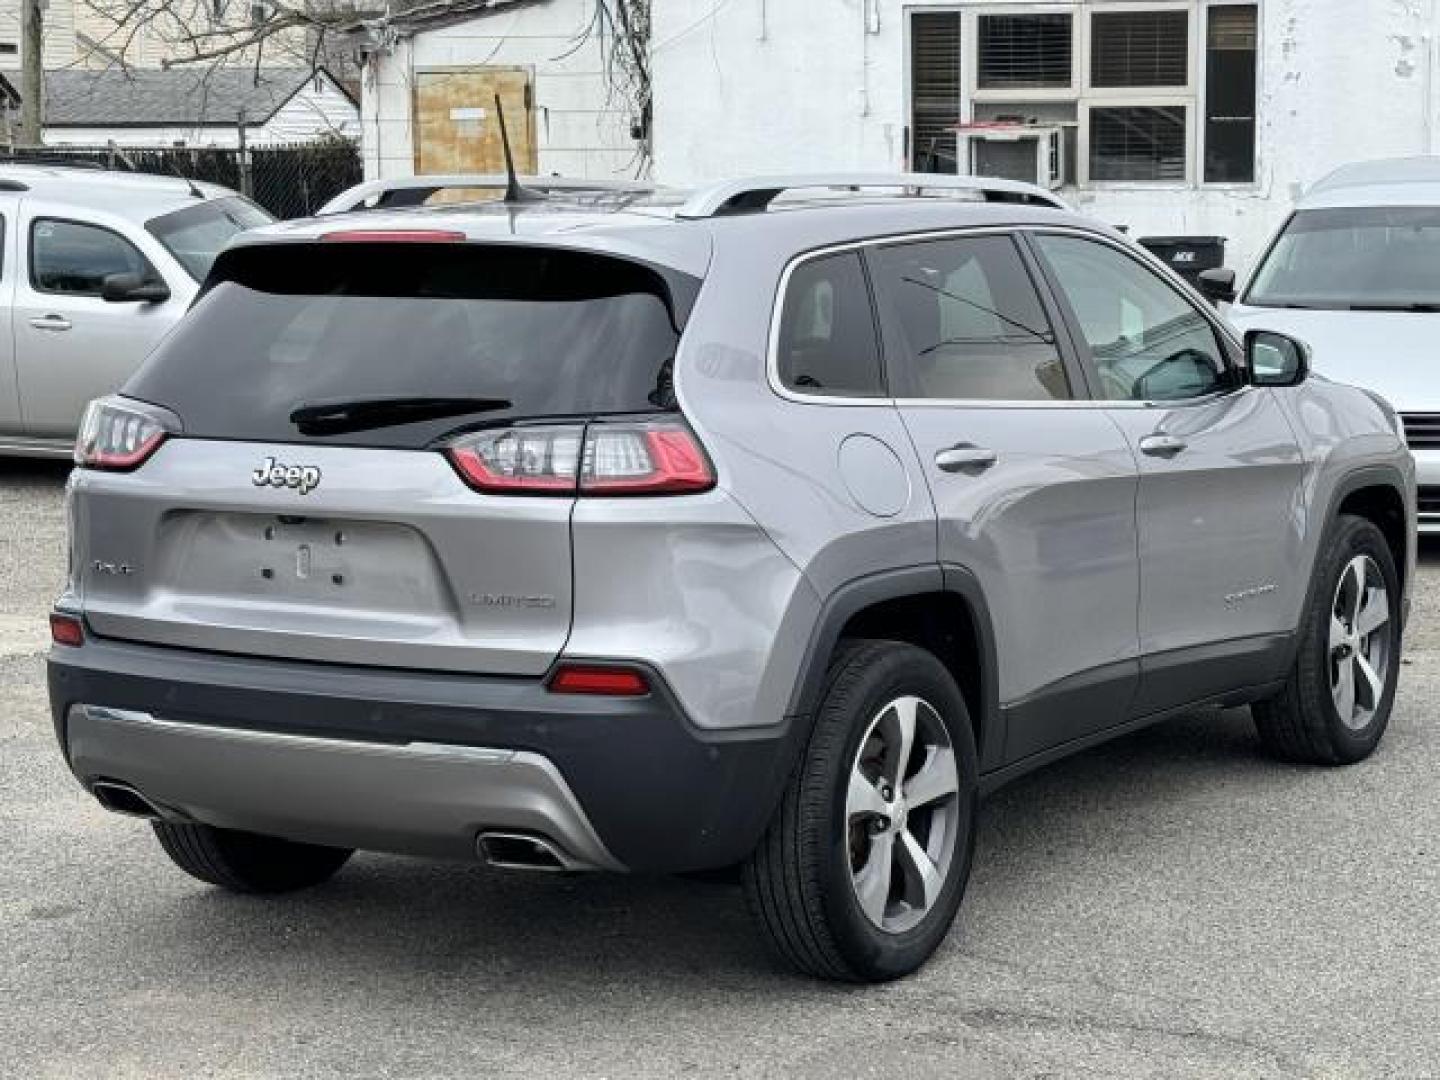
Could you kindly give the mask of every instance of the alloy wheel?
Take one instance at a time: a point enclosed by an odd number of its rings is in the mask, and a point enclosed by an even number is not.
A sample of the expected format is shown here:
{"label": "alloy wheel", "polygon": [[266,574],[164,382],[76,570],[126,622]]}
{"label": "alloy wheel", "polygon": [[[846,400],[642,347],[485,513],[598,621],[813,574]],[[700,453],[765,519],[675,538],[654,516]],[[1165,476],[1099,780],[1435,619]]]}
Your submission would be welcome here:
{"label": "alloy wheel", "polygon": [[927,701],[913,695],[891,700],[876,713],[862,739],[850,772],[846,802],[847,843],[852,885],[859,904],[869,921],[886,933],[902,933],[920,923],[939,898],[956,852],[960,804],[959,780],[953,746],[939,714]]}
{"label": "alloy wheel", "polygon": [[1370,724],[1383,697],[1392,658],[1392,635],[1388,626],[1391,616],[1387,590],[1379,567],[1370,556],[1361,554],[1351,559],[1340,576],[1331,609],[1328,637],[1331,694],[1339,719],[1352,730],[1362,730]]}

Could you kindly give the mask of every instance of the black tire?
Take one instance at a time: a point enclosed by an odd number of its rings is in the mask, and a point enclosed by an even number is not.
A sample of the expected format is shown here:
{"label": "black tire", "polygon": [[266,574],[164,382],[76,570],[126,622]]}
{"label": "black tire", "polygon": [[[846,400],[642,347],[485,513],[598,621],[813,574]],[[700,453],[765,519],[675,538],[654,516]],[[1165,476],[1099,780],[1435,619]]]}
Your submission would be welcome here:
{"label": "black tire", "polygon": [[352,850],[301,843],[273,837],[197,824],[151,822],[163,850],[179,868],[201,881],[240,893],[283,893],[317,885],[331,878],[351,856]]}
{"label": "black tire", "polygon": [[[970,719],[961,693],[946,668],[930,652],[908,645],[885,641],[843,641],[831,663],[810,738],[766,834],[743,868],[743,884],[751,912],[778,956],[794,969],[821,978],[858,982],[879,982],[903,976],[919,968],[943,941],[958,910],[971,869],[978,799],[977,760]],[[851,879],[851,836],[845,807],[850,773],[870,724],[887,703],[907,694],[924,699],[936,712],[953,749],[958,783],[954,823],[955,844],[944,881],[920,922],[902,932],[884,931],[864,914]]]}
{"label": "black tire", "polygon": [[[1261,743],[1270,755],[1292,763],[1334,766],[1350,764],[1367,758],[1376,748],[1386,729],[1391,714],[1400,664],[1401,627],[1398,606],[1401,593],[1394,558],[1382,532],[1369,520],[1345,514],[1336,520],[1317,559],[1311,594],[1301,621],[1296,657],[1283,690],[1273,699],[1253,705],[1252,712]],[[1356,556],[1368,556],[1379,569],[1390,601],[1390,618],[1382,629],[1388,636],[1389,660],[1379,701],[1369,721],[1362,727],[1352,727],[1343,722],[1331,691],[1330,618],[1341,576]]]}

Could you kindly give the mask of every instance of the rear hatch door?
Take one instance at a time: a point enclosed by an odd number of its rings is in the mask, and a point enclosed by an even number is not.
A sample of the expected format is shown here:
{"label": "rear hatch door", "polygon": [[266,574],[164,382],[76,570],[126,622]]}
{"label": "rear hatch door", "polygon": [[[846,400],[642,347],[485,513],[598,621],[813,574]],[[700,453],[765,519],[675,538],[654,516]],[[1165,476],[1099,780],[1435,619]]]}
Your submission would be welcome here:
{"label": "rear hatch door", "polygon": [[221,257],[204,297],[123,392],[173,413],[183,428],[134,474],[85,473],[78,484],[74,523],[83,601],[92,630],[101,635],[225,652],[399,667],[537,675],[564,647],[571,621],[571,493],[541,484],[509,494],[486,494],[468,485],[444,451],[453,440],[487,430],[517,431],[515,468],[541,478],[576,468],[564,458],[565,440],[527,438],[535,429],[580,428],[591,418],[655,411],[669,404],[669,367],[679,338],[666,273],[628,261],[571,250],[462,243],[310,243],[240,247]]}

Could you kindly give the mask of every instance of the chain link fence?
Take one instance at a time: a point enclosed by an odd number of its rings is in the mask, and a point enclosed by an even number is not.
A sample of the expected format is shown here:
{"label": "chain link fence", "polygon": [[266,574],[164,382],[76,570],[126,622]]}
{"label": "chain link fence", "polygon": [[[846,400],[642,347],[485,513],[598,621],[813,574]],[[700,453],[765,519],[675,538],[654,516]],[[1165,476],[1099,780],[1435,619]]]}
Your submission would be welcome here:
{"label": "chain link fence", "polygon": [[139,148],[108,146],[67,146],[20,148],[6,151],[0,160],[78,166],[175,176],[219,184],[242,191],[278,218],[302,217],[313,213],[333,196],[362,180],[362,166],[357,145],[338,140],[327,142],[247,149],[189,148]]}

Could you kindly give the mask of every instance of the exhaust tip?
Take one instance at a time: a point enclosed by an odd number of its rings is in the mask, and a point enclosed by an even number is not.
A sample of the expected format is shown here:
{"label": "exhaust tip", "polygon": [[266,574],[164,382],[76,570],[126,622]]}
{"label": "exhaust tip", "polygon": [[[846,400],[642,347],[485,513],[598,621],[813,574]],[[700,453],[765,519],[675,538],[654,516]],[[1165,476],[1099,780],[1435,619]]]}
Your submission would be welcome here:
{"label": "exhaust tip", "polygon": [[477,854],[487,865],[503,869],[551,872],[564,871],[574,868],[572,861],[549,839],[528,834],[486,831],[480,833],[477,839]]}
{"label": "exhaust tip", "polygon": [[105,809],[120,814],[148,819],[158,819],[162,816],[157,808],[133,788],[128,785],[112,781],[96,781],[91,787],[91,792]]}

